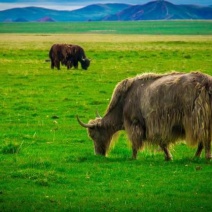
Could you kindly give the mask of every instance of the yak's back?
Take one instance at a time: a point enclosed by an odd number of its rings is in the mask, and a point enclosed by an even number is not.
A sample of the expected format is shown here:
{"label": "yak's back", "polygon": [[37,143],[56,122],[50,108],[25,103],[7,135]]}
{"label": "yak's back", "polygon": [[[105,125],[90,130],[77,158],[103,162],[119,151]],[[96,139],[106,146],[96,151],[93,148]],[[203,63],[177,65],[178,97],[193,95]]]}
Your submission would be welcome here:
{"label": "yak's back", "polygon": [[115,88],[112,95],[111,100],[108,107],[106,112],[108,113],[109,112],[122,100],[124,100],[130,90],[134,87],[136,83],[148,83],[149,81],[153,81],[160,78],[164,76],[164,74],[146,73],[143,74],[135,76],[137,77],[129,78],[125,79],[118,83]]}
{"label": "yak's back", "polygon": [[174,73],[165,75],[153,80],[146,89],[144,93],[145,102],[150,105],[152,109],[160,107],[166,109],[170,107],[173,108],[173,106],[180,107],[192,107],[193,103],[200,93],[203,88],[210,94],[212,85],[211,78],[207,75],[197,72],[193,72],[191,73]]}
{"label": "yak's back", "polygon": [[176,139],[184,136],[187,141],[191,144],[195,144],[201,140],[211,139],[211,131],[212,119],[211,102],[212,80],[210,76],[197,72],[193,72],[191,73],[180,73],[165,75],[152,81],[140,95],[140,110],[146,122],[147,136],[150,140],[161,140],[169,142],[175,141]]}

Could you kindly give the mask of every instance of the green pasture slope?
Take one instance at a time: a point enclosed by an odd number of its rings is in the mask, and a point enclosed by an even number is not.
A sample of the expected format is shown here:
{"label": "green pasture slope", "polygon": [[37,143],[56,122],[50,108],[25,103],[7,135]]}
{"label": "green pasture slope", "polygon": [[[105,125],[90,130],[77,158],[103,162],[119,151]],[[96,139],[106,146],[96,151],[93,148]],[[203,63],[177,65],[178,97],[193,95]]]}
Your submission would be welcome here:
{"label": "green pasture slope", "polygon": [[46,23],[0,23],[0,33],[95,33],[118,34],[164,34],[171,35],[175,34],[186,35],[212,35],[212,21],[141,21],[129,22],[72,22],[68,23],[62,22],[60,23],[56,22]]}
{"label": "green pasture slope", "polygon": [[[163,153],[157,149],[149,148],[139,153],[137,160],[131,160],[131,148],[125,133],[121,132],[106,158],[93,155],[93,143],[88,137],[85,129],[79,126],[75,117],[77,113],[84,122],[94,117],[97,109],[102,116],[106,109],[115,86],[120,80],[146,72],[165,73],[173,70],[182,72],[199,71],[212,75],[212,43],[211,22],[204,22],[202,30],[195,33],[182,33],[182,27],[189,32],[197,28],[189,30],[184,26],[188,23],[180,22],[182,26],[174,28],[172,22],[162,22],[166,25],[171,24],[174,33],[159,33],[160,27],[154,32],[144,33],[135,33],[128,30],[126,34],[121,28],[125,26],[123,22],[111,23],[119,33],[103,31],[98,23],[83,23],[80,30],[72,31],[64,31],[65,27],[69,28],[74,23],[58,23],[58,28],[54,34],[51,24],[26,24],[0,24],[0,89],[0,211],[137,211],[212,211],[212,163],[206,161],[203,154],[199,160],[192,159],[195,149],[189,147],[183,142],[172,147],[173,161],[169,162],[164,161]],[[63,66],[60,71],[50,69],[50,64],[44,61],[48,58],[49,47],[54,43],[76,43],[84,47],[87,57],[92,59],[91,65],[86,72],[80,69],[67,71]],[[99,25],[94,31],[88,32],[88,24]],[[191,22],[195,25],[200,27],[199,22]],[[150,22],[150,24],[157,26],[158,22]],[[132,29],[138,23],[132,22]]]}

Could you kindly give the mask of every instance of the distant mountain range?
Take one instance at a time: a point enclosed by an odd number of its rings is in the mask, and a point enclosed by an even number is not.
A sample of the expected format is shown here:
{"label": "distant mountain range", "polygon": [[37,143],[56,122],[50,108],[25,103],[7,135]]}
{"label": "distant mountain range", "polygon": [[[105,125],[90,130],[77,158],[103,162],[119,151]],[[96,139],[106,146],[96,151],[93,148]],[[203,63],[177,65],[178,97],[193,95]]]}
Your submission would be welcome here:
{"label": "distant mountain range", "polygon": [[82,21],[122,21],[153,20],[161,20],[184,19],[212,19],[212,6],[183,5],[176,5],[167,1],[159,0],[157,1],[152,1],[146,4],[141,5],[119,4],[96,4],[90,5],[80,9],[71,11],[63,11],[47,9],[36,7],[16,8],[0,11],[0,22],[53,22]]}
{"label": "distant mountain range", "polygon": [[104,20],[113,21],[120,20],[125,21],[134,20],[132,21],[139,20],[157,20],[184,19],[212,19],[212,8],[211,6],[205,7],[194,5],[176,5],[166,1],[154,1],[143,5],[135,5],[127,8],[113,15],[108,15],[108,17],[105,17]]}

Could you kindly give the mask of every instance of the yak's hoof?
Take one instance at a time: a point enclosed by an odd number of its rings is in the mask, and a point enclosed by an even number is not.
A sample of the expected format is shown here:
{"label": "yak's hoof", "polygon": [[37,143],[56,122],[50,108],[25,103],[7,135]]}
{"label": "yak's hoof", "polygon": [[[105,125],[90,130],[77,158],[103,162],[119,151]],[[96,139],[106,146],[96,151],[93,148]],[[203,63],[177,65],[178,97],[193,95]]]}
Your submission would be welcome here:
{"label": "yak's hoof", "polygon": [[206,158],[209,162],[212,158],[212,155],[207,155]]}
{"label": "yak's hoof", "polygon": [[165,161],[172,161],[174,159],[171,157],[165,157]]}

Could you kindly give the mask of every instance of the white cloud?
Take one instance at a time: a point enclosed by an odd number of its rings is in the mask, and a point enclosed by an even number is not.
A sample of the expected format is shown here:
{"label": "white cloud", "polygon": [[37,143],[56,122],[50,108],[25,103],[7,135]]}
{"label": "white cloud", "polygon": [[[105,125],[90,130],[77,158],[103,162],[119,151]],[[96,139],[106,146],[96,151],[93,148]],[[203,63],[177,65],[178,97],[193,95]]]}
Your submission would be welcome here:
{"label": "white cloud", "polygon": [[[78,9],[91,4],[102,3],[102,4],[107,3],[116,3],[137,4],[143,4],[154,0],[131,0],[130,2],[127,0],[83,0],[79,1],[61,0],[49,0],[51,1],[43,0],[39,0],[35,1],[31,0],[15,0],[17,1],[9,0],[0,0],[0,10],[3,10],[20,7],[26,7],[33,6],[59,10],[73,10]],[[210,0],[166,0],[175,4],[194,4],[207,5],[212,4]]]}
{"label": "white cloud", "polygon": [[68,4],[62,5],[64,4],[57,4],[41,3],[35,3],[37,2],[30,3],[26,2],[28,3],[0,3],[0,11],[13,8],[18,8],[29,7],[33,6],[36,7],[40,7],[49,9],[60,10],[73,10],[78,9],[83,7],[83,5],[78,5]]}
{"label": "white cloud", "polygon": [[49,0],[51,1],[43,0],[39,0],[35,1],[29,0],[18,0],[14,1],[10,0],[4,1],[0,0],[0,10],[11,9],[11,8],[22,7],[26,7],[33,6],[46,8],[60,10],[73,10],[81,8],[88,5],[100,3],[104,4],[105,3],[117,3],[136,4],[142,4],[150,1],[152,0],[131,0],[130,3],[126,0],[89,0],[73,1],[65,0],[61,1],[57,0]]}

